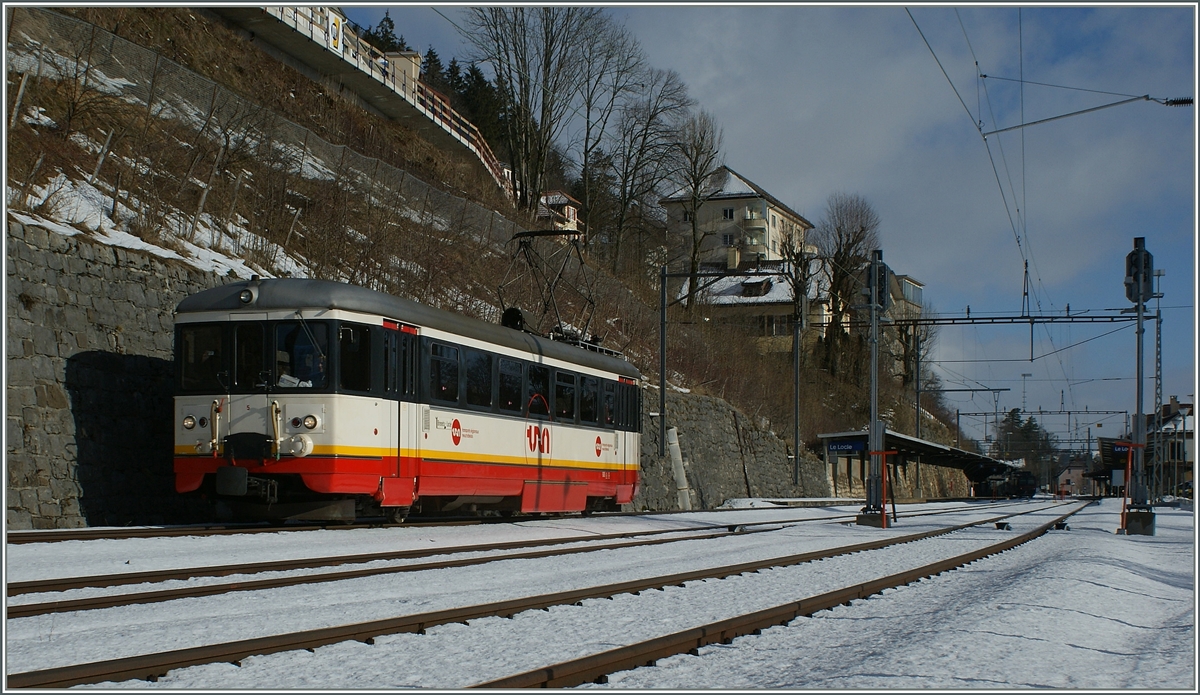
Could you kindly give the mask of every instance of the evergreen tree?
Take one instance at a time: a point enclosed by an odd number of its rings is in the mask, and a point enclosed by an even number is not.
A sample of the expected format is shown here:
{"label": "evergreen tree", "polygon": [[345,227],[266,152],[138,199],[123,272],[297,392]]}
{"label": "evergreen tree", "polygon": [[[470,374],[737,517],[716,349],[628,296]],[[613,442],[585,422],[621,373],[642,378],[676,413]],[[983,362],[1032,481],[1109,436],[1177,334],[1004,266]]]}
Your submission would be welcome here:
{"label": "evergreen tree", "polygon": [[424,59],[421,70],[421,81],[428,86],[443,93],[447,92],[446,85],[446,78],[444,68],[436,51],[431,45]]}
{"label": "evergreen tree", "polygon": [[404,51],[409,49],[402,36],[396,37],[394,21],[390,17],[390,12],[385,10],[385,15],[376,26],[367,30],[364,35],[365,39],[375,47],[384,52]]}
{"label": "evergreen tree", "polygon": [[1015,408],[1008,412],[996,427],[996,438],[991,447],[992,456],[1005,459],[1021,458],[1025,460],[1026,469],[1036,475],[1039,485],[1050,484],[1056,476],[1055,465],[1058,451],[1054,436],[1047,432],[1032,416],[1026,419],[1021,418],[1019,409]]}
{"label": "evergreen tree", "polygon": [[461,92],[462,114],[476,126],[497,157],[506,160],[510,157],[503,147],[505,129],[502,120],[502,106],[500,96],[495,86],[476,65],[472,64],[467,69]]}
{"label": "evergreen tree", "polygon": [[446,77],[446,85],[452,97],[461,97],[465,89],[466,83],[459,64],[456,58],[452,58],[447,67],[445,75]]}

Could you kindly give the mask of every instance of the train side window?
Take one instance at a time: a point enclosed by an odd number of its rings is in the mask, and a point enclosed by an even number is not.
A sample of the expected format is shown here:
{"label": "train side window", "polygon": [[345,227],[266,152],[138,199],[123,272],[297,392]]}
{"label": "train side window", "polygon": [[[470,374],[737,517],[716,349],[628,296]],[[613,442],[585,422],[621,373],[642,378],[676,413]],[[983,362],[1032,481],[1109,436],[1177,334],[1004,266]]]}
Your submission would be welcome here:
{"label": "train side window", "polygon": [[420,352],[418,348],[418,337],[414,334],[404,333],[399,337],[400,343],[400,359],[399,378],[402,392],[404,397],[409,400],[416,400],[418,384],[417,378],[418,370],[418,361]]}
{"label": "train side window", "polygon": [[580,398],[579,413],[581,423],[596,425],[598,418],[599,380],[593,377],[580,376]]}
{"label": "train side window", "polygon": [[339,328],[339,385],[341,389],[356,391],[371,391],[371,344],[369,327],[364,325],[343,324]]}
{"label": "train side window", "polygon": [[574,421],[576,409],[575,399],[576,393],[576,375],[556,370],[555,383],[554,405],[555,419]]}
{"label": "train side window", "polygon": [[500,410],[519,413],[522,411],[521,395],[522,391],[522,365],[520,361],[499,358],[499,380],[498,405]]}
{"label": "train side window", "polygon": [[492,366],[493,360],[492,355],[481,351],[470,349],[464,349],[464,367],[466,378],[466,401],[468,405],[484,408],[490,408],[492,404]]}
{"label": "train side window", "polygon": [[383,336],[384,359],[383,362],[383,383],[385,392],[390,395],[395,393],[397,389],[396,381],[397,357],[397,344],[396,335],[391,331],[384,331]]}
{"label": "train side window", "polygon": [[430,378],[430,395],[433,400],[449,403],[457,403],[459,399],[459,348],[437,343],[431,343]]}
{"label": "train side window", "polygon": [[225,391],[228,385],[228,374],[225,370],[223,341],[224,331],[222,325],[185,325],[180,328],[176,352],[180,370],[180,388],[184,390],[214,393]]}
{"label": "train side window", "polygon": [[616,403],[616,384],[606,380],[603,385],[604,390],[603,395],[603,408],[602,413],[603,425],[607,427],[615,427],[617,422]]}
{"label": "train side window", "polygon": [[266,375],[264,371],[264,349],[263,326],[258,323],[238,323],[234,332],[234,374],[233,387],[241,389],[249,389],[266,387]]}
{"label": "train side window", "polygon": [[529,415],[547,415],[549,410],[549,368],[531,364],[527,368],[526,391],[526,400]]}
{"label": "train side window", "polygon": [[636,386],[629,384],[620,384],[618,388],[619,400],[619,411],[618,426],[624,431],[640,431],[640,392]]}

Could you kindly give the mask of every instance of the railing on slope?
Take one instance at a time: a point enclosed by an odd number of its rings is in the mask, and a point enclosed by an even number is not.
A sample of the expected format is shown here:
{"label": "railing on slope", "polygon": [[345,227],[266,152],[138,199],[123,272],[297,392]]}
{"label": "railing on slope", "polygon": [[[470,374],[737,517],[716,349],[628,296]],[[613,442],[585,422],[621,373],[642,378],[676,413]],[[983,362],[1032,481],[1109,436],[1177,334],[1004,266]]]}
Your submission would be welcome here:
{"label": "railing on slope", "polygon": [[[394,69],[387,70],[377,61],[384,56],[352,33],[342,31],[342,52],[330,50],[336,55],[389,88],[470,150],[481,160],[498,184],[511,197],[513,193],[511,184],[499,162],[476,127],[452,108],[446,97],[417,80],[411,80],[406,72]],[[324,11],[325,15],[330,14],[324,8],[292,7],[263,7],[265,12],[315,42],[329,47],[328,26],[312,20],[311,11]]]}

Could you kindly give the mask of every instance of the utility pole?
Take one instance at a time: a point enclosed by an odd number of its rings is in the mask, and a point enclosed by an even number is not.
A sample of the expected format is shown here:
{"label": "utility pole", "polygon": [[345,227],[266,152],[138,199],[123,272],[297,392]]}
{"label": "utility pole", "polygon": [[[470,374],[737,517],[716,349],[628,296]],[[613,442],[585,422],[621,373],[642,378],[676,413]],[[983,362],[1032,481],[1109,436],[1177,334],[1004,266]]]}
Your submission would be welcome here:
{"label": "utility pole", "polygon": [[1153,453],[1153,499],[1160,501],[1165,493],[1164,457],[1162,431],[1163,427],[1162,400],[1162,343],[1161,339],[1162,327],[1161,300],[1163,296],[1161,289],[1161,279],[1165,274],[1165,270],[1155,268],[1153,275],[1157,282],[1157,287],[1153,297],[1156,302],[1156,312],[1155,319],[1156,323],[1155,404],[1155,423]]}
{"label": "utility pole", "polygon": [[890,301],[890,294],[887,280],[889,271],[882,259],[883,251],[877,249],[872,252],[867,285],[862,292],[869,297],[868,303],[870,322],[870,368],[871,382],[870,395],[871,401],[868,445],[870,460],[870,469],[865,483],[866,505],[857,519],[857,524],[886,527],[886,513],[883,496],[885,492],[883,478],[885,461],[883,460],[884,428],[879,418],[878,403],[878,340],[880,313],[888,308]]}

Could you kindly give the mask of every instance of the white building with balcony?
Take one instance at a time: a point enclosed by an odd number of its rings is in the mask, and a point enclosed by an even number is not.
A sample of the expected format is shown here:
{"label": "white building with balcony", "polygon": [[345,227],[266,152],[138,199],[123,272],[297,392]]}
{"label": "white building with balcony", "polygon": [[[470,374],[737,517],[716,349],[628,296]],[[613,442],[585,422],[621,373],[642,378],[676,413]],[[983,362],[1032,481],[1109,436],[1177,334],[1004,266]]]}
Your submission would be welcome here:
{"label": "white building with balcony", "polygon": [[[787,259],[785,244],[803,245],[813,224],[759,186],[723,165],[709,177],[702,192],[705,201],[696,212],[698,222],[697,229],[703,237],[701,261],[707,263],[723,263],[731,269],[743,264]],[[681,189],[658,201],[666,209],[668,232],[690,237],[692,230],[689,190]]]}

